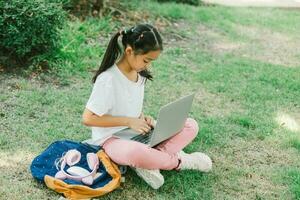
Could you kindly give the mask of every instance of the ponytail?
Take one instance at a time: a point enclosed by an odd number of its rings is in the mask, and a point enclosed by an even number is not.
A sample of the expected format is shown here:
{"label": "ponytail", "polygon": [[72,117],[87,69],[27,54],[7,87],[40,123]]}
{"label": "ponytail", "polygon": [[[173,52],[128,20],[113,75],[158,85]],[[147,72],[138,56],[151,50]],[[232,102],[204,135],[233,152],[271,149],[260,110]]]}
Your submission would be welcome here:
{"label": "ponytail", "polygon": [[121,49],[118,43],[118,39],[121,34],[121,32],[117,32],[111,39],[109,43],[105,53],[102,61],[100,67],[94,76],[92,80],[92,81],[94,84],[96,80],[98,76],[98,75],[105,71],[113,65],[117,59],[121,54]]}

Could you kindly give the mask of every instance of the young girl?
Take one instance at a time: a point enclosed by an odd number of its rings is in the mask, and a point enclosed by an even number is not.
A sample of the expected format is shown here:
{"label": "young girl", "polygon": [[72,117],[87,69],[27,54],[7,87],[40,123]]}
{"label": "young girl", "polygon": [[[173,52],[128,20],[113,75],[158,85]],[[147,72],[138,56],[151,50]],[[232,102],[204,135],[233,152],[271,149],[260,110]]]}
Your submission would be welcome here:
{"label": "young girl", "polygon": [[[116,163],[122,165],[127,165],[133,167],[139,176],[143,178],[152,188],[157,189],[164,183],[164,179],[158,170],[177,170],[192,169],[207,172],[212,168],[212,160],[205,154],[198,152],[190,154],[185,153],[181,150],[193,140],[197,135],[199,129],[196,121],[191,118],[187,119],[183,129],[174,136],[152,148],[142,143],[134,141],[120,139],[113,136],[113,134],[123,129],[128,127],[142,134],[146,134],[155,124],[153,118],[149,116],[144,116],[142,111],[144,94],[144,85],[148,79],[152,81],[152,76],[148,70],[152,61],[157,59],[163,49],[161,37],[156,28],[148,24],[140,24],[128,29],[117,32],[111,39],[109,43],[100,67],[93,78],[94,86],[91,94],[83,114],[83,124],[92,127],[92,138],[89,143],[95,145],[100,145],[111,159]],[[122,40],[122,49],[117,41],[120,36]]]}

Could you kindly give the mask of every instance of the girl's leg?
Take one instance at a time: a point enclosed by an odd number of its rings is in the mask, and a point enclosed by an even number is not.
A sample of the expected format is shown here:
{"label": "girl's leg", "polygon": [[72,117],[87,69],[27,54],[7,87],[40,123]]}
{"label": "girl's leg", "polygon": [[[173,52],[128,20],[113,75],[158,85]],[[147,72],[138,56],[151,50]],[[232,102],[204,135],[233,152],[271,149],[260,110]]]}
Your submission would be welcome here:
{"label": "girl's leg", "polygon": [[184,128],[178,133],[172,137],[156,146],[155,148],[163,152],[165,152],[171,155],[173,155],[177,153],[190,143],[197,135],[199,130],[198,124],[194,119],[190,118],[188,118],[185,123]]}
{"label": "girl's leg", "polygon": [[128,165],[134,167],[148,169],[158,169],[171,170],[177,167],[179,163],[178,156],[175,154],[170,155],[169,153],[157,150],[146,145],[135,141],[125,140],[120,139],[116,138],[110,138],[102,146],[104,150],[111,159],[116,163],[122,165]]}
{"label": "girl's leg", "polygon": [[196,152],[189,154],[184,153],[179,151],[181,150],[195,138],[199,130],[197,122],[194,119],[188,118],[182,131],[181,131],[177,134],[171,138],[158,145],[156,148],[161,151],[169,153],[171,155],[178,155],[179,158],[181,163],[180,164],[176,170],[189,169],[200,170],[198,171],[206,172],[210,171],[212,168],[212,160],[205,154],[200,152]]}

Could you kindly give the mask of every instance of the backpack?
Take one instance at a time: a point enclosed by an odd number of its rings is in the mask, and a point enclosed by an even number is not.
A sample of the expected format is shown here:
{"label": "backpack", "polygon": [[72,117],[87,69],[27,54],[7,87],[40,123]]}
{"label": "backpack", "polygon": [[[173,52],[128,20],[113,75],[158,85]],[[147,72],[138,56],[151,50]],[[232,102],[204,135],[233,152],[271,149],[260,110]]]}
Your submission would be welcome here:
{"label": "backpack", "polygon": [[47,187],[48,187],[70,199],[81,199],[101,196],[112,191],[120,186],[121,178],[121,173],[116,164],[112,162],[104,151],[100,147],[77,142],[66,140],[61,141],[57,141],[52,144],[32,161],[30,168],[32,175],[37,181],[45,183]]}

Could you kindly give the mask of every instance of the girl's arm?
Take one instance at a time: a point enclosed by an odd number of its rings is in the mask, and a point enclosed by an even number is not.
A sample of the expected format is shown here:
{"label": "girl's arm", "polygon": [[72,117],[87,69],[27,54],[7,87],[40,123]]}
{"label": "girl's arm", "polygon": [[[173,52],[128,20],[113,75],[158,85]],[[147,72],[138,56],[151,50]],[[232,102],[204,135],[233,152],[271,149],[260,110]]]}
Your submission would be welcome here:
{"label": "girl's arm", "polygon": [[86,108],[84,111],[82,118],[82,123],[87,126],[106,127],[122,126],[126,126],[142,134],[148,133],[149,132],[151,128],[144,119],[135,118],[129,117],[116,117],[109,115],[105,115],[99,116],[95,114]]}
{"label": "girl's arm", "polygon": [[95,114],[86,108],[85,109],[82,118],[82,123],[87,126],[105,127],[124,126],[129,126],[130,117],[116,117],[109,115],[105,115],[99,116]]}

